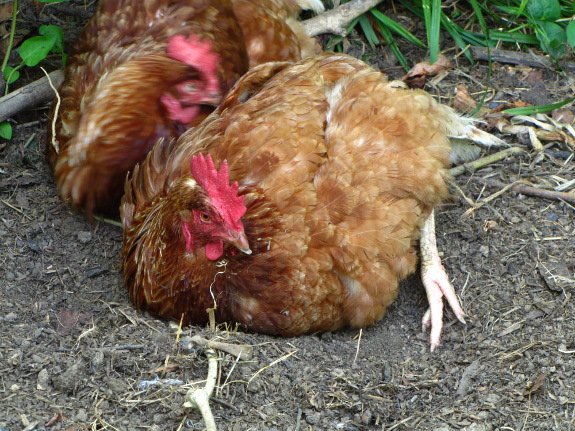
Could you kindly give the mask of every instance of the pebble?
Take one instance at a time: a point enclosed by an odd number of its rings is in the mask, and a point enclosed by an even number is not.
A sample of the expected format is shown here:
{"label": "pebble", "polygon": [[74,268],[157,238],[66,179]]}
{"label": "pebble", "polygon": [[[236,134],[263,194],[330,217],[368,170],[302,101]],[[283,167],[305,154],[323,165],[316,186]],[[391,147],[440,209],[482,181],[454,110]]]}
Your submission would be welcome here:
{"label": "pebble", "polygon": [[92,233],[89,231],[79,231],[77,235],[78,239],[82,244],[86,244],[90,242],[92,238]]}
{"label": "pebble", "polygon": [[308,424],[310,425],[314,425],[318,424],[321,418],[321,414],[317,412],[312,412],[314,413],[307,414],[305,419]]}

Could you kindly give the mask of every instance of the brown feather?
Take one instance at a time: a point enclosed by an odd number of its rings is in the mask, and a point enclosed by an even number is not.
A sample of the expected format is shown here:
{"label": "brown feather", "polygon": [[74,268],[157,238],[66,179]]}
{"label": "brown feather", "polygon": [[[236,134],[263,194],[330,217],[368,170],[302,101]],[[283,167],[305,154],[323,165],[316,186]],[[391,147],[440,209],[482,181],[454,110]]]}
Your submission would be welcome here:
{"label": "brown feather", "polygon": [[[201,325],[208,321],[206,310],[216,304],[217,321],[237,322],[254,331],[289,336],[311,332],[332,330],[345,326],[364,327],[380,319],[397,294],[398,281],[414,271],[417,262],[416,249],[420,228],[434,206],[447,196],[446,171],[449,146],[444,121],[457,122],[458,115],[438,104],[426,93],[400,88],[360,61],[343,55],[327,54],[289,66],[281,65],[274,76],[269,66],[256,67],[237,83],[220,106],[202,125],[182,135],[170,148],[158,144],[127,183],[121,212],[125,229],[122,255],[125,283],[136,306],[159,316]],[[210,198],[199,188],[190,186],[189,160],[196,153],[210,154],[218,167],[226,159],[230,169],[230,181],[238,181],[247,209],[242,220],[252,253],[247,255],[228,244],[220,262],[207,259],[202,247],[187,253],[181,230],[183,212]]]}
{"label": "brown feather", "polygon": [[[294,60],[317,52],[318,47],[312,39],[304,35],[295,19],[301,7],[291,0],[172,0],[100,0],[97,12],[85,27],[68,62],[65,81],[60,91],[61,104],[56,123],[56,135],[59,151],[47,144],[47,161],[53,167],[60,196],[91,217],[93,212],[117,213],[126,174],[144,157],[159,138],[176,139],[187,127],[198,125],[214,108],[202,104],[198,115],[186,125],[173,121],[160,101],[164,95],[175,93],[177,84],[200,77],[200,70],[173,59],[166,53],[170,38],[181,35],[187,38],[194,35],[211,44],[211,51],[218,57],[217,78],[223,95],[249,67],[263,61]],[[259,49],[246,50],[246,43]]]}

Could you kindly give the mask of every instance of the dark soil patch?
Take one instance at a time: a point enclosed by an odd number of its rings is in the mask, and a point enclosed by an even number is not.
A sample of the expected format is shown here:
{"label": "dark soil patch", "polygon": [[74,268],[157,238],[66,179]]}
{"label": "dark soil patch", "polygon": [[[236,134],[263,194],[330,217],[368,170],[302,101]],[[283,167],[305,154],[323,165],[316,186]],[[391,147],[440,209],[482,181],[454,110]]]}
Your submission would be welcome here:
{"label": "dark soil patch", "polygon": [[[571,205],[505,193],[465,217],[469,205],[454,187],[452,200],[438,210],[438,240],[444,263],[468,315],[468,325],[461,325],[448,312],[442,346],[431,355],[426,337],[419,325],[427,303],[417,275],[406,281],[398,299],[381,322],[360,332],[354,330],[288,339],[221,330],[216,334],[202,328],[190,328],[187,332],[255,346],[254,360],[236,362],[232,356],[222,354],[219,388],[211,405],[220,429],[224,430],[535,430],[569,430],[575,427],[575,289],[575,212]],[[201,349],[186,349],[176,342],[175,325],[142,315],[133,308],[122,285],[118,254],[121,244],[121,229],[101,222],[94,230],[82,216],[60,201],[42,154],[46,125],[44,109],[16,117],[15,138],[0,149],[0,430],[83,430],[87,429],[152,430],[203,429],[201,415],[181,409],[189,383],[202,381],[207,375],[207,361]],[[521,179],[549,188],[575,178],[573,162],[547,156],[540,160],[527,152],[455,179],[463,194],[475,201],[498,191],[472,179],[485,176],[508,184]],[[532,83],[525,79],[534,69],[498,66],[491,83],[496,90],[495,101],[557,102],[573,95],[573,80],[548,71]],[[463,62],[430,92],[449,99],[457,83],[469,86],[471,92],[485,84],[486,65],[470,66]],[[78,10],[83,1],[59,6],[57,20],[78,20],[77,13],[64,14],[63,10]],[[390,55],[380,48],[374,54],[385,64]],[[31,19],[54,20],[29,13],[25,19]],[[571,151],[560,144],[553,146],[567,154]],[[507,139],[516,145],[517,137]]]}

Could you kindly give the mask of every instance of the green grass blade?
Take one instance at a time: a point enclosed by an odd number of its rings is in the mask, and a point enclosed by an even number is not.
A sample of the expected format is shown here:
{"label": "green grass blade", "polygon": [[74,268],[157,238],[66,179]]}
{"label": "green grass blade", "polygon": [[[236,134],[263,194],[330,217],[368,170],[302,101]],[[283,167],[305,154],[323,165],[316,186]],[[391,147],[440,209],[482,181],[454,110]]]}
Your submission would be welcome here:
{"label": "green grass blade", "polygon": [[[372,9],[371,12],[376,19],[378,21],[387,29],[394,32],[400,36],[404,38],[411,43],[419,47],[424,48],[426,47],[424,43],[419,39],[411,33],[404,27],[400,24],[396,22],[382,13],[376,9]],[[380,30],[383,26],[379,26]],[[384,37],[388,38],[387,37],[384,33]]]}
{"label": "green grass blade", "polygon": [[376,21],[379,28],[383,36],[388,42],[390,48],[406,72],[410,69],[407,61],[401,52],[390,31],[390,30],[379,21]]}
{"label": "green grass blade", "polygon": [[359,16],[359,23],[361,27],[368,42],[372,48],[379,44],[379,40],[366,14]]}
{"label": "green grass blade", "polygon": [[575,97],[573,97],[561,102],[553,103],[555,104],[533,106],[529,107],[513,108],[502,111],[503,113],[517,115],[529,115],[537,113],[544,113],[552,111],[574,101]]}
{"label": "green grass blade", "polygon": [[448,31],[452,38],[460,48],[469,61],[473,64],[474,60],[471,54],[468,49],[468,44],[464,42],[460,34],[460,31],[465,31],[459,27],[451,21],[447,15],[442,12],[441,15],[441,22],[444,28]]}

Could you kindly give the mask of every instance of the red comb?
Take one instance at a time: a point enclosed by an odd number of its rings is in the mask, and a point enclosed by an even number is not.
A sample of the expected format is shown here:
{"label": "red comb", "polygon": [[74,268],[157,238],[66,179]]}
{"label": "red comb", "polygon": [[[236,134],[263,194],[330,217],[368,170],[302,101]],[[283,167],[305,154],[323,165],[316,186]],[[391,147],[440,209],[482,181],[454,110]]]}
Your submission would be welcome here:
{"label": "red comb", "polygon": [[239,187],[237,181],[229,185],[229,174],[227,161],[223,162],[219,171],[216,170],[211,156],[204,157],[201,153],[192,157],[190,164],[191,173],[198,184],[208,193],[211,203],[219,212],[227,223],[237,230],[243,230],[243,226],[240,220],[247,210],[244,204],[244,196],[237,196]]}

